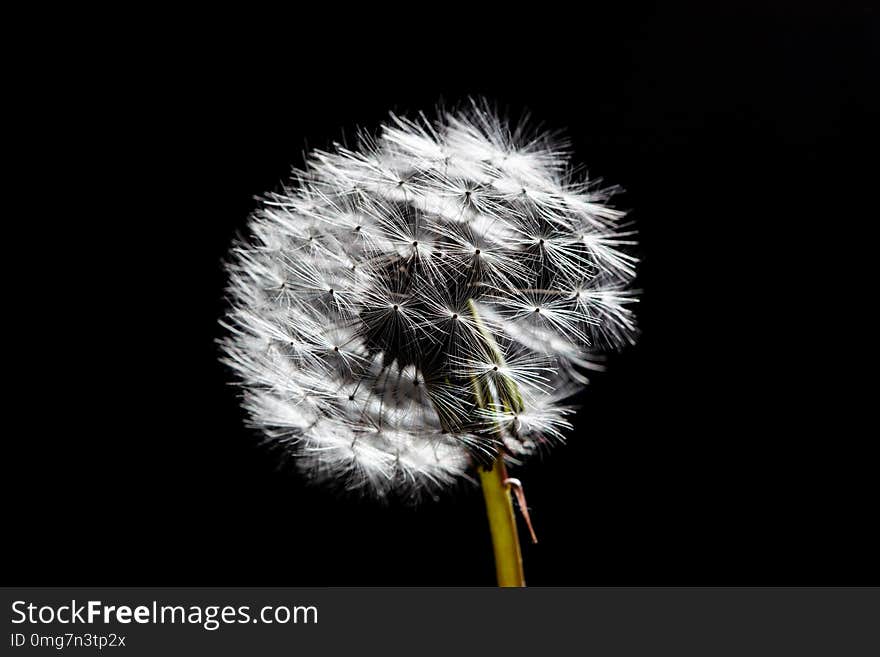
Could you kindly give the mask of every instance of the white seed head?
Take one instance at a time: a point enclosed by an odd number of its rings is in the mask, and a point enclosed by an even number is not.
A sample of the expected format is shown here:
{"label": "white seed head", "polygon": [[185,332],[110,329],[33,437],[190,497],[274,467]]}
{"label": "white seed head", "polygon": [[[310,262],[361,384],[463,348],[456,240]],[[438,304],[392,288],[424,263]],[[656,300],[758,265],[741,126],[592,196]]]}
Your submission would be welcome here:
{"label": "white seed head", "polygon": [[281,192],[267,194],[250,220],[250,236],[234,246],[228,267],[230,307],[225,320],[224,358],[244,388],[243,402],[253,424],[294,456],[299,466],[317,479],[384,495],[393,492],[412,497],[448,487],[500,452],[514,462],[561,438],[568,426],[565,400],[585,382],[584,369],[596,368],[597,353],[634,341],[635,327],[631,304],[637,300],[628,287],[635,273],[634,234],[622,224],[623,213],[606,204],[610,193],[574,175],[564,144],[505,122],[483,102],[472,102],[466,110],[411,120],[392,115],[376,137],[362,136],[357,151],[338,146],[331,152],[313,151],[304,170],[295,172]]}

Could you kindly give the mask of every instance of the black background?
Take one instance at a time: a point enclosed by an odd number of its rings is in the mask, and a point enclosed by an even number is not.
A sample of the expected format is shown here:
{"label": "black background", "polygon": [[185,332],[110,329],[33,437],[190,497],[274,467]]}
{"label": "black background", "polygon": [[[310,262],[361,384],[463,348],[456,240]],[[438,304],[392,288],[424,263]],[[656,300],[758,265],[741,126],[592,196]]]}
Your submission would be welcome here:
{"label": "black background", "polygon": [[866,93],[877,84],[877,21],[871,10],[814,10],[795,5],[748,13],[705,9],[678,13],[520,8],[502,16],[435,6],[428,17],[386,8],[369,23],[339,7],[334,17],[276,16],[254,23],[216,25],[207,18],[122,21],[115,32],[70,37],[52,50],[33,44],[18,72],[32,122],[16,128],[31,141],[15,209],[28,236],[10,236],[8,248],[22,258],[7,278],[16,309],[6,321],[20,336],[8,344],[9,360],[24,360],[9,413],[5,542],[10,578],[15,584],[188,585],[491,585],[495,579],[480,490],[467,488],[417,508],[340,497],[308,485],[249,434],[215,345],[224,306],[222,258],[261,192],[275,188],[305,151],[376,126],[391,109],[406,113],[483,94],[515,115],[526,109],[550,128],[566,128],[578,159],[595,175],[627,189],[617,202],[631,211],[640,231],[640,344],[613,358],[583,395],[568,445],[514,473],[523,481],[541,544],[523,548],[529,584],[877,584],[875,431],[850,412],[870,397],[843,366],[860,368],[862,338],[872,330],[848,294],[860,275],[852,251],[877,208],[855,200],[876,173],[876,160],[862,155],[877,108]]}

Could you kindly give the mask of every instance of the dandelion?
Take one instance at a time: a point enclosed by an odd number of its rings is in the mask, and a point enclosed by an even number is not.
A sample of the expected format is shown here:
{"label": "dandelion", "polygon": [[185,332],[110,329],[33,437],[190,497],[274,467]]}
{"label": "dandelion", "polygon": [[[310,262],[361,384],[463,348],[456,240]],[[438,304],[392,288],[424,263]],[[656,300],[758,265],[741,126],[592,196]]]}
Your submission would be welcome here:
{"label": "dandelion", "polygon": [[379,496],[433,497],[463,480],[480,479],[485,493],[500,584],[519,585],[523,580],[515,522],[506,467],[564,439],[570,411],[564,401],[585,382],[585,370],[597,368],[597,354],[632,342],[635,331],[630,284],[635,272],[633,232],[623,222],[624,213],[607,204],[611,192],[575,175],[564,142],[503,120],[484,102],[474,102],[464,110],[411,120],[393,115],[375,136],[361,135],[359,148],[312,152],[304,170],[296,171],[281,192],[266,195],[250,220],[250,235],[235,245],[228,265],[230,306],[225,319],[224,360],[234,371],[243,389],[243,403],[252,424],[294,456],[296,464],[314,480]]}

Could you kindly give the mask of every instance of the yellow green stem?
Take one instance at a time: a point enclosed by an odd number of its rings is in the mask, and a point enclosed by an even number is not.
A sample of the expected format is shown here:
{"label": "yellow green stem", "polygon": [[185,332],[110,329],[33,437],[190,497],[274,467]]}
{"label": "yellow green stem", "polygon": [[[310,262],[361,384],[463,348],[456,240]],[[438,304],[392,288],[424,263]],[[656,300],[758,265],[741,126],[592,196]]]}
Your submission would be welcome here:
{"label": "yellow green stem", "polygon": [[[525,587],[522,559],[508,477],[502,454],[498,454],[491,469],[478,467],[488,516],[494,552],[498,585],[502,587]],[[504,376],[498,376],[491,387],[485,378],[476,377],[472,380],[477,408],[485,409],[491,405],[503,407],[506,411],[521,412],[523,404],[522,398],[514,382]],[[480,318],[474,299],[468,299],[468,305],[477,330],[485,341],[485,345],[496,365],[504,366],[504,358],[492,335]]]}
{"label": "yellow green stem", "polygon": [[494,552],[498,587],[521,587],[525,586],[521,552],[509,485],[505,483],[508,477],[503,457],[499,455],[491,470],[479,468],[480,477],[487,511]]}

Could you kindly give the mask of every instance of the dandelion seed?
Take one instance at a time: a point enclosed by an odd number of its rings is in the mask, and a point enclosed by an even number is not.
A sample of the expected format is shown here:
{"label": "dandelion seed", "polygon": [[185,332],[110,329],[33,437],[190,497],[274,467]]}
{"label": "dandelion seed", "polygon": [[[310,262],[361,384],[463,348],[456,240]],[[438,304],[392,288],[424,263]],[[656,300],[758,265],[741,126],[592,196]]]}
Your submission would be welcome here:
{"label": "dandelion seed", "polygon": [[375,138],[363,134],[358,148],[313,152],[305,169],[294,173],[281,192],[266,195],[250,219],[250,236],[234,246],[228,267],[230,306],[225,318],[224,361],[234,370],[244,390],[243,403],[253,425],[292,454],[301,469],[315,479],[378,495],[431,496],[471,476],[480,464],[492,463],[499,453],[512,464],[563,439],[569,424],[565,398],[577,390],[600,351],[632,343],[636,329],[631,304],[637,300],[630,288],[636,264],[632,231],[622,224],[623,215],[591,181],[573,178],[566,144],[501,119],[483,102],[474,102],[464,111],[443,114],[437,119],[392,117]]}

